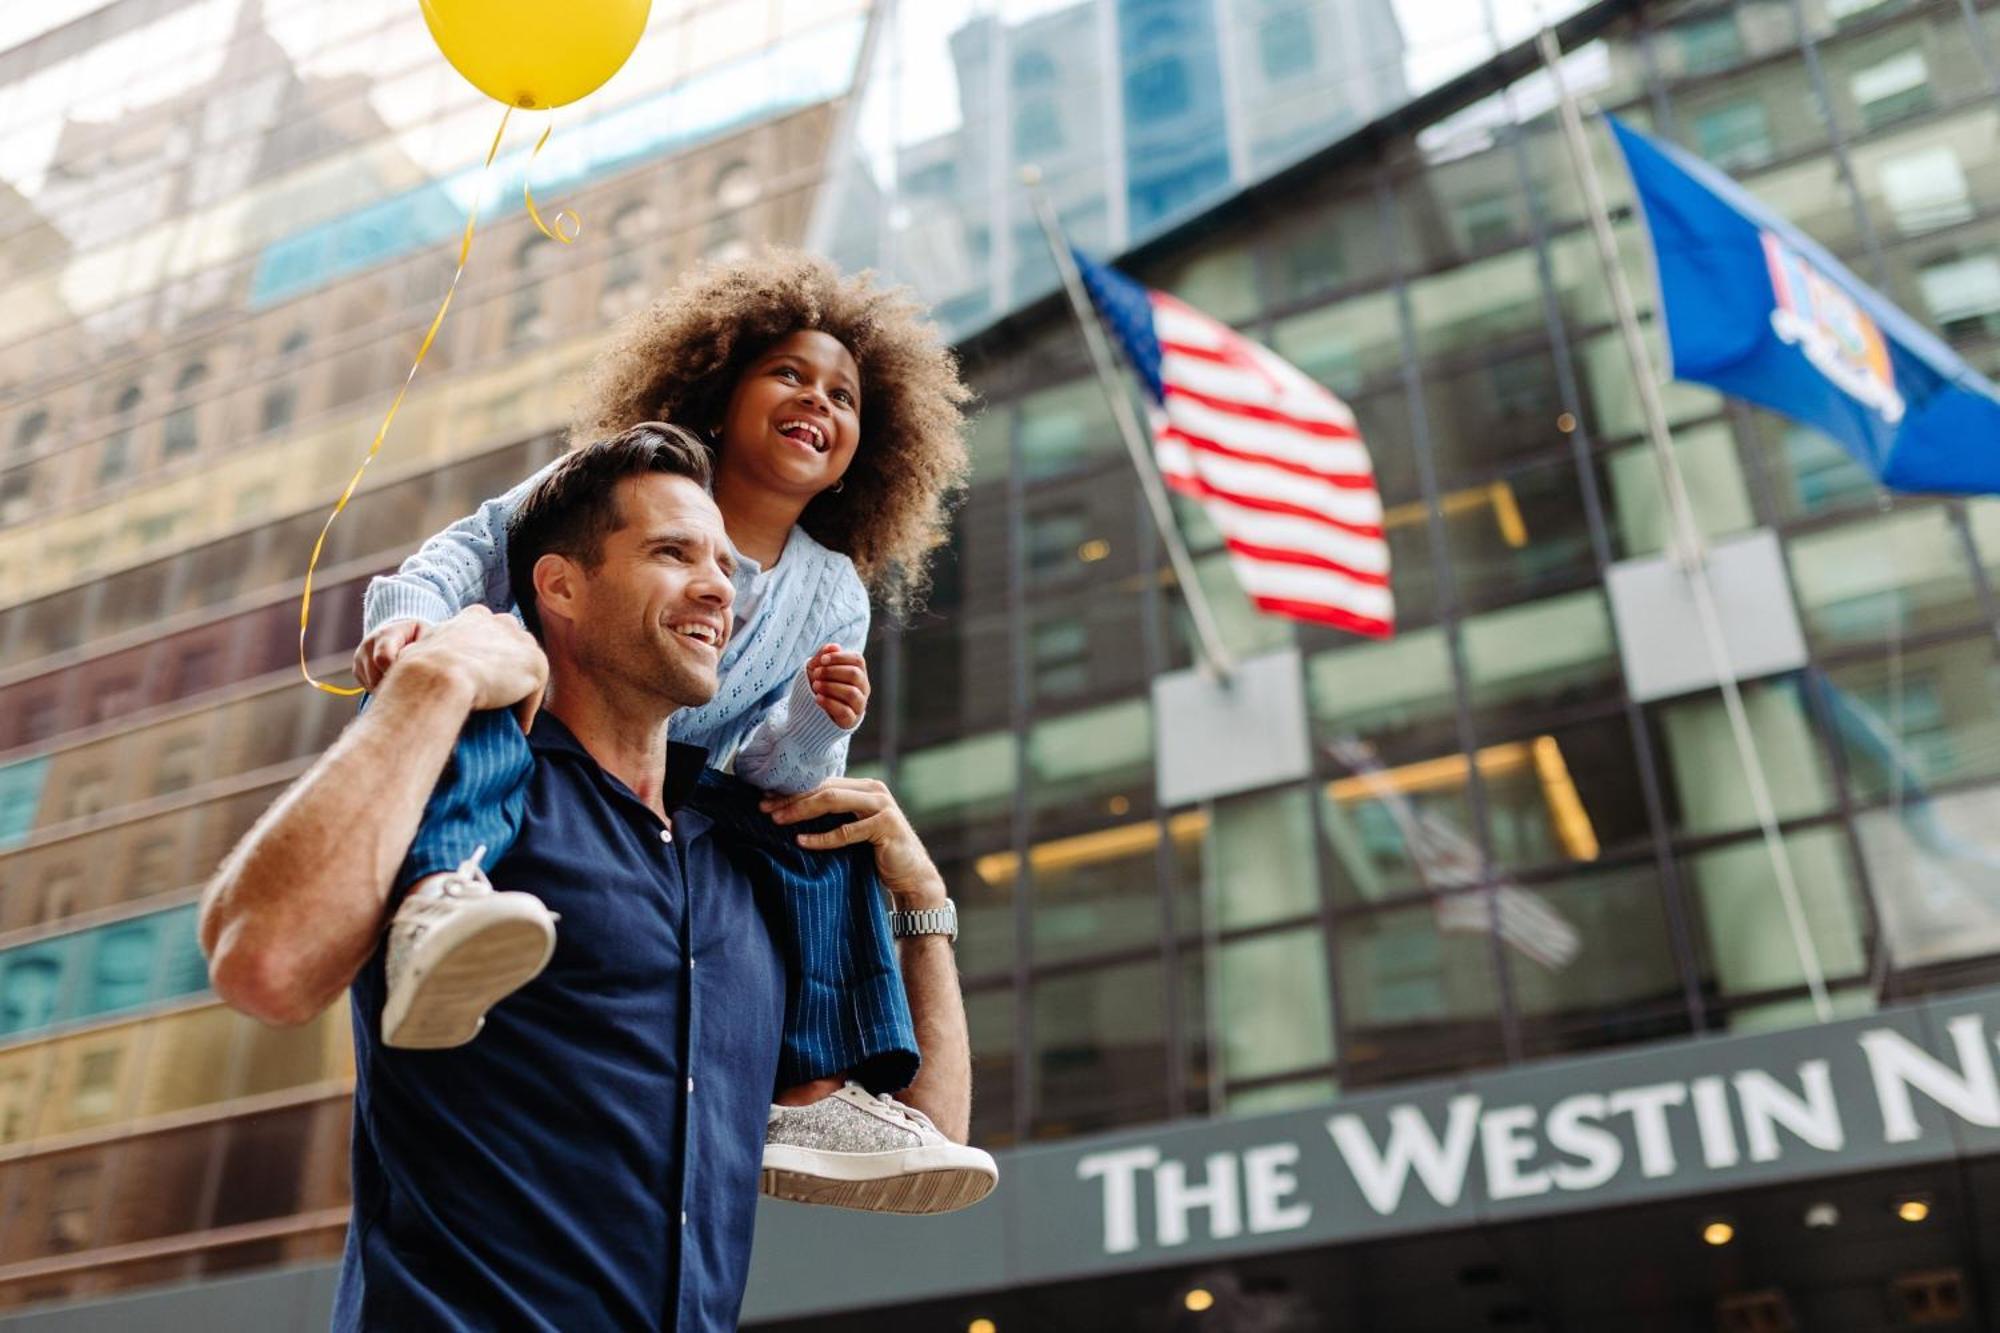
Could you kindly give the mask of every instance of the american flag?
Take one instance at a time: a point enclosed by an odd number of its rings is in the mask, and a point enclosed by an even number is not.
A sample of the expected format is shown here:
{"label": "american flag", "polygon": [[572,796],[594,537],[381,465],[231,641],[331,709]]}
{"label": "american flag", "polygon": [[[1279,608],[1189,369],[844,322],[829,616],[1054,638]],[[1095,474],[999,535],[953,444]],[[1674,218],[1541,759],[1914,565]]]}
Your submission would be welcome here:
{"label": "american flag", "polygon": [[1347,405],[1284,360],[1166,293],[1152,291],[1072,250],[1089,295],[1145,384],[1156,460],[1168,486],[1199,501],[1225,540],[1238,581],[1256,606],[1266,612],[1382,638],[1393,634],[1394,612],[1382,507],[1366,447]]}

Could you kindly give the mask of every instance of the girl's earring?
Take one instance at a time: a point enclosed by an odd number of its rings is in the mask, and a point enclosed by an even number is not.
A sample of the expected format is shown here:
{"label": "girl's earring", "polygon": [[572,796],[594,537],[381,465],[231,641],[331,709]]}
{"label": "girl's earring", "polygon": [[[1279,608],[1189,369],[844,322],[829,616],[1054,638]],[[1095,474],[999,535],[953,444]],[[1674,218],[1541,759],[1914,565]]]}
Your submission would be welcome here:
{"label": "girl's earring", "polygon": [[706,432],[708,440],[712,443],[720,443],[721,429],[719,426],[711,426]]}
{"label": "girl's earring", "polygon": [[844,490],[844,477],[835,483],[833,487],[830,488],[832,492],[839,493]]}

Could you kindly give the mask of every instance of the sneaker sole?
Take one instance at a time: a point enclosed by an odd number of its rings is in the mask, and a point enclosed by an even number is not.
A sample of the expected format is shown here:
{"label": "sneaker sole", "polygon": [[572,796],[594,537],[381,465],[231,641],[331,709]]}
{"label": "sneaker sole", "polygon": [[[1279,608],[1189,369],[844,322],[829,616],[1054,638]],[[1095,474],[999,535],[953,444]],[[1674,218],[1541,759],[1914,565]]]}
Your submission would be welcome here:
{"label": "sneaker sole", "polygon": [[940,1214],[965,1208],[986,1198],[997,1185],[997,1169],[989,1155],[979,1153],[984,1162],[925,1165],[925,1159],[960,1157],[980,1150],[954,1147],[944,1154],[934,1149],[915,1149],[908,1153],[874,1154],[830,1154],[778,1145],[766,1145],[760,1192],[787,1201],[868,1211],[914,1215]]}
{"label": "sneaker sole", "polygon": [[552,955],[555,939],[554,925],[544,909],[541,917],[528,915],[487,925],[451,948],[426,974],[414,980],[408,990],[408,1000],[400,1012],[385,1012],[383,1026],[384,1045],[400,1049],[445,1049],[466,1044],[481,1030],[487,1010],[541,973]]}

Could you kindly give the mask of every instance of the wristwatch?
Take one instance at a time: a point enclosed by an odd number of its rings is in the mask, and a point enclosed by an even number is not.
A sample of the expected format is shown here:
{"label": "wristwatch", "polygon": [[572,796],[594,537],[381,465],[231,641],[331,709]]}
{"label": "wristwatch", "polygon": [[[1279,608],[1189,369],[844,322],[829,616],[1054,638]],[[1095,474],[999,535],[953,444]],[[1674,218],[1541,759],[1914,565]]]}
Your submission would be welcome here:
{"label": "wristwatch", "polygon": [[889,915],[893,938],[933,935],[944,935],[954,944],[958,937],[958,916],[955,903],[948,897],[942,907],[913,911],[892,910]]}

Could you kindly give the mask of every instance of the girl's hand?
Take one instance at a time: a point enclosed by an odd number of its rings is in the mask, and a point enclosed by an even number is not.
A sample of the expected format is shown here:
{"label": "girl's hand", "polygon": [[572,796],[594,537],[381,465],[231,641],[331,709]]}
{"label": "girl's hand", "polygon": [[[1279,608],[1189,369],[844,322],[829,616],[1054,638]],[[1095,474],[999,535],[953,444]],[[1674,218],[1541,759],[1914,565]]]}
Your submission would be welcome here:
{"label": "girl's hand", "polygon": [[373,691],[405,648],[421,636],[427,627],[424,623],[411,619],[400,619],[382,625],[359,644],[354,654],[353,671],[358,683],[366,690]]}
{"label": "girl's hand", "polygon": [[859,724],[866,709],[870,688],[865,661],[860,653],[843,649],[837,644],[826,644],[805,664],[808,681],[816,701],[829,718],[844,730],[851,730]]}

